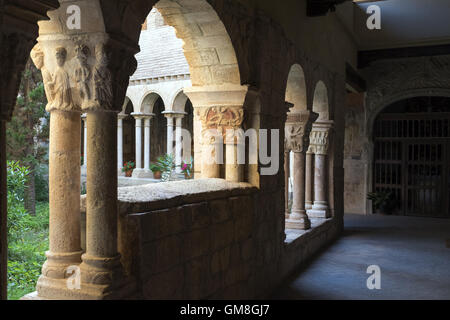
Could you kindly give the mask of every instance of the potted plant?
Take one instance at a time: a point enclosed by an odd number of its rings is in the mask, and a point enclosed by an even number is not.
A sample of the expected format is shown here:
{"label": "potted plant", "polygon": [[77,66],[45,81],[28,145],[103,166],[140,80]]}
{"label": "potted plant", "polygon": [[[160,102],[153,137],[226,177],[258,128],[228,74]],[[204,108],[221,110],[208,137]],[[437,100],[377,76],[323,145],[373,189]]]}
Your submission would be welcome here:
{"label": "potted plant", "polygon": [[395,205],[393,197],[392,192],[388,191],[378,191],[374,192],[368,193],[367,199],[372,201],[372,203],[376,213],[387,214],[391,214],[394,209],[395,209]]}
{"label": "potted plant", "polygon": [[182,162],[181,167],[181,171],[184,173],[185,179],[192,179],[193,177],[193,162],[191,157],[191,163],[188,163]]}
{"label": "potted plant", "polygon": [[158,166],[161,170],[161,180],[165,182],[171,180],[173,171],[175,168],[175,163],[173,155],[169,154],[166,154],[161,156],[157,159],[156,166]]}
{"label": "potted plant", "polygon": [[153,173],[154,180],[155,179],[161,179],[162,169],[158,164],[151,163],[153,164],[150,165],[150,169]]}
{"label": "potted plant", "polygon": [[132,175],[133,170],[135,167],[135,165],[134,161],[129,161],[125,163],[122,169],[122,172],[125,172],[125,176],[127,177],[131,177]]}

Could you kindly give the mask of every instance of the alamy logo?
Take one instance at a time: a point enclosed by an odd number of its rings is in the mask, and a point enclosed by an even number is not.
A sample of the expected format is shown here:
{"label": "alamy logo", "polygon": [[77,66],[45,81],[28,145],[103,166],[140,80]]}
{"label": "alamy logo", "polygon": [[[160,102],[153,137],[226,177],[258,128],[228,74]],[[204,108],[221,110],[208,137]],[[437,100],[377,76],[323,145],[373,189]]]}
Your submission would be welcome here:
{"label": "alamy logo", "polygon": [[81,271],[79,267],[77,266],[69,266],[67,269],[67,274],[70,275],[67,279],[66,281],[67,287],[69,290],[80,290],[81,288]]}
{"label": "alamy logo", "polygon": [[371,5],[367,8],[366,13],[371,15],[368,17],[366,25],[369,30],[373,30],[377,29],[377,30],[381,29],[381,8],[377,5]]}
{"label": "alamy logo", "polygon": [[71,30],[80,30],[81,28],[81,10],[79,6],[77,5],[70,5],[69,7],[68,5],[66,12],[68,16],[66,24],[68,29]]}
{"label": "alamy logo", "polygon": [[367,269],[367,274],[371,274],[367,280],[366,284],[368,289],[371,290],[377,289],[377,290],[381,289],[381,270],[379,266],[377,265],[370,265]]}

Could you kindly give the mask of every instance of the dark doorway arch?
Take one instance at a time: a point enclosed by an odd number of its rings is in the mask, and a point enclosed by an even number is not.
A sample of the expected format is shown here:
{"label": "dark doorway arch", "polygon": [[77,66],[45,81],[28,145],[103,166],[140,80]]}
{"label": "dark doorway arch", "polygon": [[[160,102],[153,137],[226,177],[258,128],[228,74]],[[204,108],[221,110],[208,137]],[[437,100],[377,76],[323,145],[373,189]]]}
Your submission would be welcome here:
{"label": "dark doorway arch", "polygon": [[443,217],[450,218],[450,208],[449,204],[450,192],[450,97],[437,97],[421,96],[403,100],[396,102],[382,110],[375,120],[373,130],[374,150],[373,183],[375,192],[390,192],[392,200],[388,204],[389,210],[396,214],[415,216]]}

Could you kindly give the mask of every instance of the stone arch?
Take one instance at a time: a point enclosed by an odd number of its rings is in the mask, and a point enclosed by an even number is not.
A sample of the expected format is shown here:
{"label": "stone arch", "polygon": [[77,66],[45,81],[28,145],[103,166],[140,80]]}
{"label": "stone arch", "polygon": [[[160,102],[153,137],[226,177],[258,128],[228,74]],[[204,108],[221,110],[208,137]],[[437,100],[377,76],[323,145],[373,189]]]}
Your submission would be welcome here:
{"label": "stone arch", "polygon": [[330,112],[328,90],[324,82],[320,80],[321,81],[318,81],[315,87],[314,93],[313,104],[313,108],[312,106],[313,111],[319,114],[319,116],[318,120],[329,120],[330,114]]}
{"label": "stone arch", "polygon": [[175,28],[177,37],[184,41],[183,50],[189,65],[192,85],[196,86],[233,84],[240,85],[241,83],[237,57],[229,35],[222,21],[212,6],[205,0],[193,0],[188,2],[184,1],[160,0],[155,5],[167,24]]}
{"label": "stone arch", "polygon": [[307,98],[307,90],[306,85],[305,74],[302,67],[298,64],[294,64],[291,68],[288,77],[286,89],[286,93],[285,100],[288,102],[293,104],[293,106],[290,110],[291,112],[300,111],[305,111],[308,109]]}
{"label": "stone arch", "polygon": [[179,90],[175,95],[171,104],[171,110],[177,112],[186,112],[186,104],[188,100],[188,97],[184,94],[183,90]]}
{"label": "stone arch", "polygon": [[[123,104],[121,113],[126,113],[126,110],[130,102],[133,106],[133,104],[131,100],[127,95],[124,100],[124,104]],[[133,110],[134,112],[134,109]]]}
{"label": "stone arch", "polygon": [[163,99],[161,95],[162,94],[160,94],[153,90],[153,91],[146,93],[143,98],[141,104],[140,102],[140,106],[139,110],[141,113],[148,114],[154,113],[153,110],[157,101],[161,98],[165,106],[166,104]]}
{"label": "stone arch", "polygon": [[373,127],[376,119],[381,112],[388,107],[396,102],[407,99],[422,96],[446,97],[450,97],[450,88],[425,88],[423,89],[413,89],[407,90],[400,92],[391,94],[383,98],[380,102],[373,106],[372,111],[367,118],[366,125],[366,138],[371,142],[373,138]]}

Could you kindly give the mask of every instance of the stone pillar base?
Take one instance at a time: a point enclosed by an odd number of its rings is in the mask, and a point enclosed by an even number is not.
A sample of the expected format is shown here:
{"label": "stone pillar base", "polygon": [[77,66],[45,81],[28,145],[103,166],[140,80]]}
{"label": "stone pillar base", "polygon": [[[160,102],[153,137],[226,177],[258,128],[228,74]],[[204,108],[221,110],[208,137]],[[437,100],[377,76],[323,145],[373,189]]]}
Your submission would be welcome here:
{"label": "stone pillar base", "polygon": [[306,230],[311,228],[311,224],[310,221],[307,216],[303,217],[292,217],[292,213],[290,217],[285,222],[285,228],[288,229]]}
{"label": "stone pillar base", "polygon": [[309,217],[316,218],[330,218],[330,212],[329,208],[325,205],[319,204],[314,204],[310,210],[307,210],[307,214]]}
{"label": "stone pillar base", "polygon": [[153,178],[153,174],[151,170],[139,169],[134,169],[133,171],[132,178]]}
{"label": "stone pillar base", "polygon": [[113,288],[103,285],[81,284],[81,289],[68,289],[66,285],[66,280],[57,280],[51,279],[53,283],[53,287],[51,291],[47,292],[49,295],[42,296],[36,291],[26,295],[19,300],[113,300],[134,299],[138,298],[137,288],[135,283],[131,281],[124,281]]}
{"label": "stone pillar base", "polygon": [[125,172],[122,171],[122,168],[118,168],[118,176],[125,177]]}

